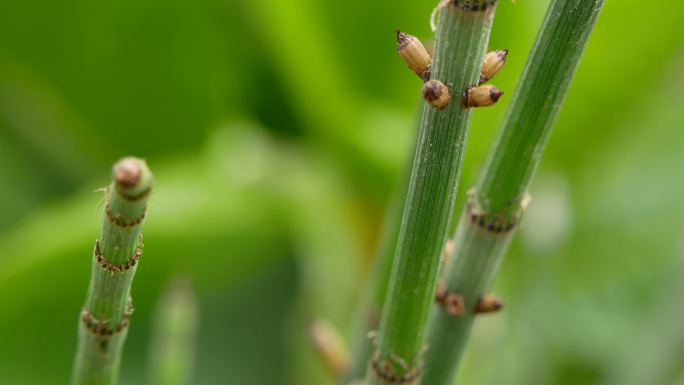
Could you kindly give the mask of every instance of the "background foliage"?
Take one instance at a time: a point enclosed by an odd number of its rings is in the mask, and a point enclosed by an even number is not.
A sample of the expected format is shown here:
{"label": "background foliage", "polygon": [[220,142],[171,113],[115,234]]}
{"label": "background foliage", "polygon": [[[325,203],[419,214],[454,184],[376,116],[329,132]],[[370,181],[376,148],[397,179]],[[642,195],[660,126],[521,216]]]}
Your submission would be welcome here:
{"label": "background foliage", "polygon": [[[250,1],[86,1],[8,0],[0,3],[0,360],[0,384],[67,383],[75,348],[77,317],[86,295],[93,241],[99,235],[101,194],[91,192],[108,184],[110,166],[122,155],[145,156],[156,177],[156,193],[151,199],[145,231],[146,246],[133,290],[136,309],[124,354],[121,384],[143,384],[152,310],[170,276],[181,271],[192,276],[198,292],[201,316],[195,384],[321,384],[326,377],[307,345],[304,329],[314,315],[323,315],[346,332],[362,282],[374,253],[383,213],[405,167],[416,130],[421,82],[400,62],[394,40],[396,27],[429,40],[429,15],[434,3],[402,0],[391,2]],[[684,384],[684,290],[683,153],[684,5],[672,2],[663,11],[634,0],[607,2],[571,88],[531,192],[533,200],[494,289],[509,302],[502,315],[481,319],[460,376],[464,384]],[[501,0],[491,38],[490,49],[510,49],[507,64],[493,84],[511,95],[548,3],[522,0],[515,4]],[[496,107],[475,111],[461,184],[463,193],[471,184],[506,110],[506,95]]]}

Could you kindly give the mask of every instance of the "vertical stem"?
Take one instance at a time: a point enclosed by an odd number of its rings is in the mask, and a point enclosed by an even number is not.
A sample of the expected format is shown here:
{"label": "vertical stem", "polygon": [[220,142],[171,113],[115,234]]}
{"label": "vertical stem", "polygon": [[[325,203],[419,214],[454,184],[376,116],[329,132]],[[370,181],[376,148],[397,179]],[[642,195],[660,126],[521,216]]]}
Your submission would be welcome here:
{"label": "vertical stem", "polygon": [[378,330],[383,305],[385,300],[401,224],[401,217],[406,199],[410,178],[411,164],[415,154],[415,144],[411,152],[411,157],[407,160],[400,183],[395,187],[391,198],[387,206],[382,226],[382,232],[373,265],[365,284],[357,309],[356,319],[352,329],[354,338],[351,345],[352,351],[349,370],[338,382],[342,385],[347,385],[353,380],[362,380],[366,372],[367,364],[374,352],[374,348],[368,336],[369,332]]}
{"label": "vertical stem", "polygon": [[153,323],[148,366],[148,384],[161,385],[187,385],[192,383],[192,375],[195,359],[195,350],[197,329],[199,321],[199,307],[190,277],[180,275],[172,278],[162,298],[156,308]]}
{"label": "vertical stem", "polygon": [[478,194],[482,202],[489,201],[489,208],[493,213],[504,210],[507,217],[514,216],[526,192],[537,167],[554,123],[559,113],[575,72],[605,0],[552,0],[513,97],[498,137],[488,157],[478,183]]}
{"label": "vertical stem", "polygon": [[141,232],[145,218],[147,200],[152,187],[153,177],[144,161],[136,158],[124,158],[113,167],[114,181],[106,190],[106,199],[103,217],[101,238],[96,242],[91,264],[92,272],[86,301],[79,318],[79,338],[72,376],[72,384],[115,384],[117,380],[122,352],[133,308],[130,294],[131,284],[137,268],[143,245]]}
{"label": "vertical stem", "polygon": [[443,307],[435,307],[431,321],[429,339],[430,349],[427,354],[423,384],[452,384],[456,373],[457,365],[468,341],[473,323],[476,317],[474,308],[480,298],[490,286],[514,233],[517,217],[510,223],[500,226],[499,222],[491,221],[487,222],[486,212],[476,205],[476,198],[471,195],[468,206],[461,216],[453,241],[454,245],[450,260],[443,274],[448,293],[455,293],[462,296],[465,304],[465,313],[459,316],[448,315]]}
{"label": "vertical stem", "polygon": [[357,313],[353,329],[352,353],[349,370],[338,382],[342,385],[347,385],[353,380],[362,379],[366,372],[368,362],[374,351],[372,344],[367,334],[378,329],[382,307],[386,298],[386,293],[399,231],[401,210],[406,197],[405,195],[408,185],[408,174],[401,186],[401,196],[398,191],[389,203],[383,224],[383,233],[380,238],[380,245],[376,253],[374,264],[368,277],[357,308]]}
{"label": "vertical stem", "polygon": [[456,1],[448,3],[440,12],[433,59],[431,79],[440,81],[450,87],[451,101],[447,109],[439,110],[425,103],[418,137],[415,157],[386,299],[381,318],[376,351],[370,361],[365,384],[414,383],[420,378],[428,323],[436,289],[437,277],[455,199],[471,114],[471,110],[463,108],[461,101],[465,91],[478,83],[496,3],[492,1]]}
{"label": "vertical stem", "polygon": [[498,138],[490,153],[477,188],[472,190],[468,204],[460,220],[454,240],[455,247],[444,275],[448,292],[462,295],[465,301],[466,314],[454,318],[440,308],[435,308],[430,330],[430,348],[425,367],[424,384],[451,384],[455,378],[458,364],[467,343],[476,314],[474,309],[478,300],[489,288],[512,238],[527,200],[525,195],[538,164],[544,147],[566,94],[580,59],[605,0],[552,0],[514,96]]}

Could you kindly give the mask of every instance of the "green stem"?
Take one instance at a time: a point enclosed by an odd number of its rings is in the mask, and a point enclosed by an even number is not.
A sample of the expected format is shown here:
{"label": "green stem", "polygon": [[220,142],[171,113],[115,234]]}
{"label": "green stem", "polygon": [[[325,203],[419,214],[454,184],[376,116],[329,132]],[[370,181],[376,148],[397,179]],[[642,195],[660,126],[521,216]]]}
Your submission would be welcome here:
{"label": "green stem", "polygon": [[194,365],[197,328],[199,320],[199,308],[191,279],[186,276],[175,276],[171,280],[162,298],[156,308],[151,337],[148,372],[149,384],[160,385],[186,385],[192,383],[192,372]]}
{"label": "green stem", "polygon": [[462,295],[465,301],[466,314],[456,317],[449,316],[442,308],[435,308],[430,329],[430,349],[425,365],[424,384],[452,384],[455,377],[458,364],[467,343],[475,317],[474,308],[478,300],[489,288],[512,238],[527,200],[525,196],[540,159],[544,147],[590,35],[605,0],[552,0],[514,96],[498,138],[489,156],[477,188],[472,191],[468,204],[459,222],[454,240],[455,247],[444,275],[448,292]]}
{"label": "green stem", "polygon": [[410,180],[411,163],[415,154],[415,145],[411,153],[411,157],[407,160],[401,180],[395,187],[385,212],[379,244],[373,264],[363,289],[356,311],[355,323],[352,330],[355,339],[352,343],[352,355],[349,370],[337,381],[342,385],[347,385],[353,380],[362,380],[366,374],[367,364],[374,351],[373,345],[368,337],[368,333],[378,330],[382,308],[385,301],[396,247],[401,225],[401,217]]}
{"label": "green stem", "polygon": [[488,156],[484,170],[480,175],[478,186],[478,194],[482,201],[488,201],[491,212],[499,212],[508,204],[506,212],[508,217],[514,216],[520,206],[512,200],[521,201],[526,193],[531,180],[536,170],[546,143],[564,100],[579,62],[605,0],[553,0],[550,5],[513,97],[506,117],[497,139]]}
{"label": "green stem", "polygon": [[[392,199],[388,207],[383,224],[383,233],[380,239],[380,245],[372,268],[362,293],[357,310],[357,314],[353,330],[352,355],[349,369],[338,382],[342,385],[348,384],[353,380],[363,378],[366,372],[367,364],[373,353],[374,349],[367,333],[378,329],[382,309],[389,280],[391,268],[401,221],[400,210],[405,199],[405,194],[401,194],[404,199],[400,202],[397,196]],[[403,187],[408,187],[405,182]]]}
{"label": "green stem", "polygon": [[79,318],[79,338],[72,376],[72,384],[115,384],[117,381],[122,352],[133,308],[130,296],[131,284],[138,266],[138,260],[143,248],[141,232],[145,218],[147,200],[152,187],[153,177],[144,161],[136,158],[124,158],[113,167],[114,181],[106,190],[106,196],[101,238],[97,240],[91,263],[92,273],[86,301]]}
{"label": "green stem", "polygon": [[425,104],[418,137],[415,157],[386,299],[381,317],[376,351],[370,361],[366,377],[366,385],[395,383],[399,378],[412,378],[414,382],[420,376],[428,323],[436,289],[437,277],[453,208],[472,110],[462,107],[461,100],[466,90],[478,83],[495,9],[495,1],[468,1],[463,3],[451,2],[440,11],[432,69],[431,79],[440,81],[450,87],[451,103],[444,111]]}

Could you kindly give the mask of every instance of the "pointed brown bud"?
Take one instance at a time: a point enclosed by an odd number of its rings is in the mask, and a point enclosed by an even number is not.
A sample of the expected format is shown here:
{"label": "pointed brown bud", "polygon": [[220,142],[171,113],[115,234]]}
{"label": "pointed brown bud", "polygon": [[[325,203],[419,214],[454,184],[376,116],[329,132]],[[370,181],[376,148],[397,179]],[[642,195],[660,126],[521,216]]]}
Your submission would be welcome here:
{"label": "pointed brown bud", "polygon": [[422,91],[423,97],[427,103],[441,110],[447,107],[450,101],[450,97],[448,88],[442,82],[435,80],[431,80],[426,82],[424,86]]}
{"label": "pointed brown bud", "polygon": [[504,304],[503,300],[493,295],[489,294],[483,294],[480,298],[474,309],[475,313],[486,313],[495,312],[502,308]]}
{"label": "pointed brown bud", "polygon": [[429,70],[431,66],[432,59],[421,42],[414,36],[401,32],[398,28],[397,33],[397,44],[398,52],[409,68],[413,70],[419,77],[425,81],[429,79]]}
{"label": "pointed brown bud", "polygon": [[491,85],[485,85],[483,86],[475,87],[471,87],[467,92],[466,97],[464,103],[468,108],[473,107],[482,107],[491,106],[497,103],[498,99],[504,94],[495,87]]}
{"label": "pointed brown bud", "polygon": [[499,50],[490,52],[486,54],[481,70],[480,85],[486,82],[495,76],[501,69],[504,66],[508,50]]}

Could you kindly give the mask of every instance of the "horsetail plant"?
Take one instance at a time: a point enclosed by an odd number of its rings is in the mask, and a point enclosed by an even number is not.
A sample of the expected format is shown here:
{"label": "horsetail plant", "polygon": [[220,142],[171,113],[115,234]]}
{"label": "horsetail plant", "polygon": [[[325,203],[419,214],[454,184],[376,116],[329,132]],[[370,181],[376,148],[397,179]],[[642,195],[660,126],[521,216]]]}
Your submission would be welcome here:
{"label": "horsetail plant", "polygon": [[438,295],[439,299],[454,296],[463,302],[464,315],[449,314],[448,310],[436,306],[432,319],[429,338],[430,348],[426,360],[423,384],[437,385],[453,383],[459,361],[467,343],[472,326],[478,313],[496,310],[501,306],[501,301],[486,293],[491,284],[516,229],[527,201],[527,190],[537,167],[543,150],[603,4],[605,0],[552,0],[497,139],[490,153],[476,188],[471,190],[468,203],[460,219],[453,242],[454,249],[443,275],[445,281]]}
{"label": "horsetail plant", "polygon": [[178,275],[171,279],[155,310],[148,357],[148,385],[187,385],[192,383],[192,373],[194,368],[196,339],[199,321],[199,305],[190,276]]}
{"label": "horsetail plant", "polygon": [[78,334],[79,338],[72,376],[72,385],[87,385],[116,384],[124,345],[133,308],[130,293],[131,287],[143,246],[142,229],[146,214],[147,201],[153,185],[153,177],[144,160],[131,157],[120,160],[113,168],[113,183],[104,189],[106,194],[104,208],[101,237],[96,240],[92,260],[92,273],[86,300],[79,318]]}
{"label": "horsetail plant", "polygon": [[[428,323],[437,284],[437,278],[453,209],[471,114],[463,99],[470,88],[478,85],[496,4],[496,0],[454,0],[440,3],[441,9],[436,33],[435,52],[429,71],[420,71],[423,81],[439,81],[449,94],[446,101],[441,99],[443,94],[438,95],[438,109],[427,102],[424,106],[411,175],[385,302],[376,339],[376,349],[369,361],[365,381],[366,385],[418,382],[421,376]],[[401,51],[401,36],[398,30],[399,47]],[[440,93],[446,91],[440,86]]]}
{"label": "horsetail plant", "polygon": [[374,348],[368,337],[368,332],[377,330],[383,305],[386,298],[386,292],[389,280],[401,222],[401,216],[409,181],[409,169],[407,165],[405,174],[402,178],[402,182],[396,187],[392,198],[387,206],[382,226],[382,231],[373,266],[367,279],[357,309],[357,313],[353,331],[354,339],[351,346],[353,353],[350,358],[350,363],[347,371],[340,379],[340,385],[347,385],[354,381],[363,381],[366,372],[368,361],[374,352]]}

